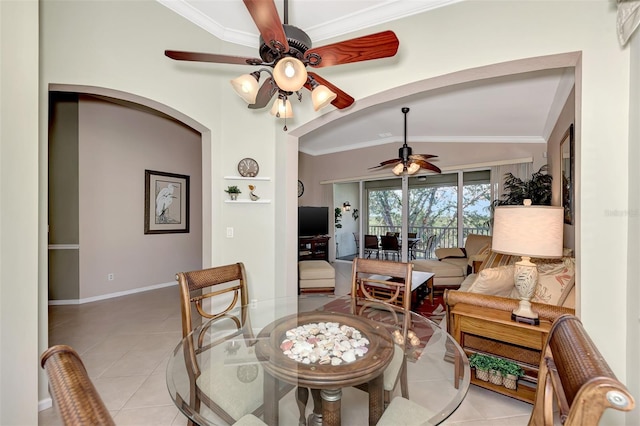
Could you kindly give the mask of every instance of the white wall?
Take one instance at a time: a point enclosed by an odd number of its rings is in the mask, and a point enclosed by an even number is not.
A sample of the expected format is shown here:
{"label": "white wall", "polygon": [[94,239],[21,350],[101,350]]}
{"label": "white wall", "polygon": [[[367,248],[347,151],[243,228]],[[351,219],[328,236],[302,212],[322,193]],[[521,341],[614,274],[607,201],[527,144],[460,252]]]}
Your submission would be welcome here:
{"label": "white wall", "polygon": [[[160,52],[168,48],[247,55],[256,53],[223,44],[150,1],[118,2],[47,1],[42,3],[41,47],[40,146],[46,146],[46,92],[49,82],[94,85],[137,94],[171,106],[211,129],[212,223],[213,262],[246,260],[251,280],[263,277],[256,292],[261,297],[273,293],[275,285],[295,287],[295,276],[282,275],[274,266],[285,267],[286,256],[294,262],[296,231],[291,225],[297,203],[295,185],[295,127],[315,118],[310,107],[297,109],[298,118],[289,123],[291,137],[283,136],[280,128],[265,111],[249,111],[228,87],[227,81],[238,70],[201,64],[167,64]],[[628,211],[630,190],[637,194],[638,182],[629,183],[629,52],[616,45],[614,4],[602,1],[509,2],[487,1],[462,3],[370,30],[393,29],[401,40],[399,56],[376,65],[355,64],[323,70],[322,76],[349,90],[358,103],[366,104],[366,97],[400,84],[497,62],[577,50],[582,51],[581,103],[576,136],[582,149],[578,152],[579,204],[581,215],[577,216],[578,272],[582,288],[581,301],[583,322],[620,379],[627,379],[627,285],[635,277],[628,277],[628,218],[607,217],[604,207]],[[35,313],[35,289],[31,283],[35,277],[35,212],[40,212],[40,259],[46,259],[45,219],[46,215],[46,191],[41,188],[39,202],[35,201],[37,152],[34,143],[36,122],[33,97],[23,95],[36,90],[37,11],[33,2],[20,2],[1,2],[2,36],[3,120],[8,99],[18,124],[27,119],[31,125],[3,129],[2,164],[11,164],[12,169],[2,169],[2,312],[3,317],[20,309],[20,336],[2,325],[2,348],[8,344],[23,356],[19,359],[2,353],[2,423],[35,424],[35,376],[38,352],[46,345],[46,305],[41,302],[46,291],[46,260],[38,265],[40,307]],[[224,175],[233,173],[238,160],[248,155],[258,159],[265,174],[274,177],[267,189],[273,194],[274,204],[258,206],[227,206],[221,202]],[[274,230],[285,231],[285,250],[276,249]],[[225,240],[223,229],[230,225],[240,230],[233,241]],[[11,287],[8,280],[21,271],[25,287]],[[20,180],[4,181],[5,170],[22,172]],[[5,92],[5,79],[10,77],[21,93]],[[39,315],[39,351],[34,348],[35,320]],[[19,371],[20,387],[12,386],[10,378]],[[6,134],[15,143],[5,150]],[[19,247],[23,250],[7,253],[5,247]],[[610,167],[602,171],[603,158]]]}
{"label": "white wall", "polygon": [[[46,293],[38,293],[38,278],[40,273],[38,262],[38,187],[39,183],[38,152],[38,4],[33,1],[1,1],[0,7],[0,101],[0,304],[0,425],[37,425],[39,340],[46,339],[47,327],[38,329],[38,318],[43,312],[46,317]],[[46,250],[41,247],[40,254],[46,257]]]}
{"label": "white wall", "polygon": [[[164,117],[141,110],[89,97],[81,97],[79,102],[80,260],[80,300],[145,287],[175,282],[176,272],[200,269],[202,265],[202,160],[201,137],[197,132]],[[144,234],[144,189],[145,169],[190,176],[190,217],[188,233],[163,234]],[[114,273],[114,280],[109,282],[106,276]]]}

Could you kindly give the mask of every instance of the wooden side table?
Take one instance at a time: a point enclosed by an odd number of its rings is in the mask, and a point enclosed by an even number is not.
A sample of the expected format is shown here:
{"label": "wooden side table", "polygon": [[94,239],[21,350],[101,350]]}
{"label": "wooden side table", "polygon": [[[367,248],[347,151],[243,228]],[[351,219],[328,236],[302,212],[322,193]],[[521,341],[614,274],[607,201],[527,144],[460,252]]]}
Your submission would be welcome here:
{"label": "wooden side table", "polygon": [[525,371],[525,376],[519,380],[517,389],[513,390],[487,382],[479,380],[472,376],[471,383],[526,402],[534,403],[540,357],[551,326],[551,321],[541,319],[540,325],[536,326],[520,323],[511,320],[511,312],[459,303],[451,309],[451,333],[456,340],[469,356],[474,353],[480,353],[509,359],[519,364]]}

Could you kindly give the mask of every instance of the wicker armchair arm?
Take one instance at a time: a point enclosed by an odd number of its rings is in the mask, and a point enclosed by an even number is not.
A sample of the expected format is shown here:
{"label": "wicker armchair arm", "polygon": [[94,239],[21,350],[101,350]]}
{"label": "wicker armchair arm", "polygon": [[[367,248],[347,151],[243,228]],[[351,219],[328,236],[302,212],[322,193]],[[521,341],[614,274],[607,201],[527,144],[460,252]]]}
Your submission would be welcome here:
{"label": "wicker armchair arm", "polygon": [[71,347],[64,345],[55,345],[46,350],[41,357],[41,365],[45,370],[49,379],[49,390],[62,421],[66,425],[116,425],[90,379],[86,370],[77,352]]}
{"label": "wicker armchair arm", "polygon": [[[466,292],[455,290],[445,290],[444,299],[447,310],[459,303],[469,304],[470,305],[505,311],[511,311],[518,307],[520,300],[501,297]],[[533,310],[538,313],[540,318],[553,322],[555,319],[564,314],[576,314],[574,309],[553,305],[544,304],[532,302],[531,305]]]}

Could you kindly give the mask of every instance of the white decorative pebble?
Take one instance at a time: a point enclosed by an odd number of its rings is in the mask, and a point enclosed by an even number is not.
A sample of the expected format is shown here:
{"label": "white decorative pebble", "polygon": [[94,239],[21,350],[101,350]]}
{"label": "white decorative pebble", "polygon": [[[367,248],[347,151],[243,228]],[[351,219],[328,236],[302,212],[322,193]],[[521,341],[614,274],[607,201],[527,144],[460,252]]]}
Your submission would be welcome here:
{"label": "white decorative pebble", "polygon": [[352,327],[333,322],[304,324],[303,325],[286,331],[285,334],[286,338],[282,341],[280,347],[285,355],[294,360],[306,364],[311,364],[315,363],[337,365],[353,362],[367,353],[369,341],[363,337],[360,331]]}

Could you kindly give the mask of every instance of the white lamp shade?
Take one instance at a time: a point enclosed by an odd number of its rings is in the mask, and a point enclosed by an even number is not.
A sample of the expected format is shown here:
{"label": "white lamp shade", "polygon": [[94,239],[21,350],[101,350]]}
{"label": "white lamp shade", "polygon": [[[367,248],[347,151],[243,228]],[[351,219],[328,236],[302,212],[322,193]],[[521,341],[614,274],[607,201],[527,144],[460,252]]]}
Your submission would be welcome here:
{"label": "white lamp shade", "polygon": [[314,108],[315,112],[316,111],[330,104],[338,95],[323,85],[317,85],[313,90],[311,94]]}
{"label": "white lamp shade", "polygon": [[295,92],[301,89],[307,80],[307,72],[303,63],[295,57],[287,57],[280,60],[275,66],[273,72],[273,77],[278,87],[284,91]]}
{"label": "white lamp shade", "polygon": [[563,207],[531,205],[532,206],[497,206],[494,212],[494,218],[492,242],[492,250],[499,253],[531,257],[557,258],[562,257],[563,249],[563,225],[564,211]]}
{"label": "white lamp shade", "polygon": [[270,111],[271,115],[273,115],[279,118],[293,118],[293,113],[291,104],[289,100],[284,101],[279,97],[274,103]]}
{"label": "white lamp shade", "polygon": [[254,104],[256,99],[259,87],[256,78],[249,74],[244,74],[230,81],[233,88],[238,95],[249,104]]}

